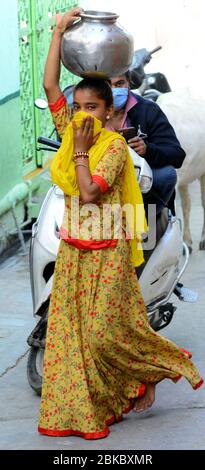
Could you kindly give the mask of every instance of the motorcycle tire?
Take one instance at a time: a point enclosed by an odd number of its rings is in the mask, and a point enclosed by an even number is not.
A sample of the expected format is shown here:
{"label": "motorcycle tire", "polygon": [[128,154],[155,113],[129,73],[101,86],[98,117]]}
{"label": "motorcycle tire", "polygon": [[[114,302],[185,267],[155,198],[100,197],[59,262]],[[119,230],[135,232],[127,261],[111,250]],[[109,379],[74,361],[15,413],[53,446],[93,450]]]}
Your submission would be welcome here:
{"label": "motorcycle tire", "polygon": [[29,353],[27,364],[27,375],[28,381],[31,387],[36,393],[39,396],[41,396],[42,386],[43,363],[44,351],[46,350],[35,347],[31,347]]}

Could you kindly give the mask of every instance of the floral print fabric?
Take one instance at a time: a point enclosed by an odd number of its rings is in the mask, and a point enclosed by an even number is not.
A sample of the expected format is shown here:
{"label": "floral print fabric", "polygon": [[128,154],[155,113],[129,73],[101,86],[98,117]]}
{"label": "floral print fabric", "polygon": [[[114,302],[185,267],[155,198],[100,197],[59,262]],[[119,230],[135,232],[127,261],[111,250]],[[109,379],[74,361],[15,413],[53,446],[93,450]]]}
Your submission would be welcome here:
{"label": "floral print fabric", "polygon": [[69,124],[71,113],[67,103],[66,97],[63,94],[57,101],[57,102],[53,104],[49,103],[49,108],[51,112],[52,116],[53,122],[61,139],[62,139],[63,136],[67,126]]}

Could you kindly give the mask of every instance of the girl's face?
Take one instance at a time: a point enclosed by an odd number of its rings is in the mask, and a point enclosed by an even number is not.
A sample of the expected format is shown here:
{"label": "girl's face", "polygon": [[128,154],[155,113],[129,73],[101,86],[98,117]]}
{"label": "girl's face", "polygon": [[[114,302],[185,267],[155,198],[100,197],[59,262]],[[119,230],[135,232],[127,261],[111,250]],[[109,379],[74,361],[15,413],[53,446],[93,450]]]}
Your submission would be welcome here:
{"label": "girl's face", "polygon": [[113,113],[113,105],[107,108],[105,101],[97,96],[94,90],[88,88],[89,89],[78,90],[74,91],[73,110],[74,114],[79,111],[83,111],[87,113],[92,116],[94,116],[99,119],[102,123],[104,128],[108,116],[110,117]]}

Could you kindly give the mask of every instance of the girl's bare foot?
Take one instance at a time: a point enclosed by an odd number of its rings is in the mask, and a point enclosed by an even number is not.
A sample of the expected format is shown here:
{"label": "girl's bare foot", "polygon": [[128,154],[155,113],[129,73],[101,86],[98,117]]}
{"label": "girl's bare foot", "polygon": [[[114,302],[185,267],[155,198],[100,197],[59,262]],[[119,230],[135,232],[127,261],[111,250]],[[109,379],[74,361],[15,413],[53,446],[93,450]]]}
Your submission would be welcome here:
{"label": "girl's bare foot", "polygon": [[141,398],[140,398],[135,401],[134,410],[134,411],[139,412],[145,411],[146,410],[150,407],[151,407],[154,402],[155,398],[155,389],[156,385],[154,384],[147,384],[146,386],[146,390],[145,395]]}

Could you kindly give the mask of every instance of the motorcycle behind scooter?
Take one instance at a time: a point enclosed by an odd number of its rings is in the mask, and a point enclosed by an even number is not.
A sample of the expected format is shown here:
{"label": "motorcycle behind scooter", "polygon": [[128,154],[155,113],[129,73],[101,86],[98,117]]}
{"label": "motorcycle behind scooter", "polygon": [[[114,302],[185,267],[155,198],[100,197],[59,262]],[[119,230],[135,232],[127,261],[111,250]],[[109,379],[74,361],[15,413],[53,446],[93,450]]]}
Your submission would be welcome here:
{"label": "motorcycle behind scooter", "polygon": [[144,67],[149,63],[152,58],[152,55],[162,49],[162,46],[159,46],[154,49],[150,51],[144,48],[135,51],[130,69],[131,89],[139,93],[143,97],[156,102],[161,93],[166,93],[171,91],[171,88],[165,75],[159,72],[155,73],[145,73]]}
{"label": "motorcycle behind scooter", "polygon": [[[151,248],[146,249],[146,241],[143,246],[145,257],[145,261],[138,276],[150,323],[153,329],[157,331],[168,325],[172,319],[176,308],[170,299],[174,292],[180,300],[192,302],[196,300],[195,293],[179,285],[179,281],[187,265],[189,257],[189,251],[183,240],[180,220],[165,207],[157,218],[148,221],[149,226],[156,225],[155,242]],[[39,319],[38,323],[27,339],[30,348],[27,365],[27,376],[30,385],[39,396],[41,393],[43,365],[49,304],[56,258],[60,241],[59,234],[64,212],[64,194],[58,186],[53,185],[49,190],[44,200],[37,221],[33,224],[30,251],[30,273],[34,315]],[[142,193],[148,193],[152,186],[152,171],[145,159],[139,156],[133,149],[129,148],[130,153],[134,163],[136,174]],[[37,149],[41,150],[56,151],[60,146],[60,142],[43,137],[39,137],[38,142],[44,146]]]}

